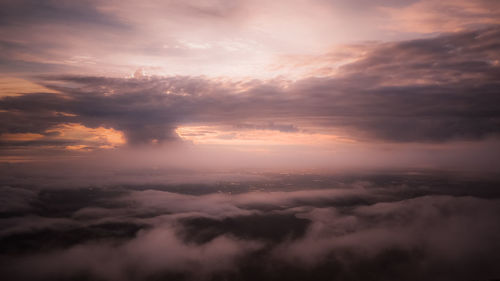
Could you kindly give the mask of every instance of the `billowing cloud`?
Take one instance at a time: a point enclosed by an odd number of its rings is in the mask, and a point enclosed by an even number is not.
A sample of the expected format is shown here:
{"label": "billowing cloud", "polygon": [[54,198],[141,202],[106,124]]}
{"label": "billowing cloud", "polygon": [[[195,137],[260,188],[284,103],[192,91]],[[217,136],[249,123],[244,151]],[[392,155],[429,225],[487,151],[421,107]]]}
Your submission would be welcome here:
{"label": "billowing cloud", "polygon": [[172,278],[178,280],[209,280],[222,278],[244,280],[259,278],[282,279],[292,275],[302,280],[364,280],[370,275],[385,280],[412,280],[431,279],[438,275],[445,280],[478,278],[492,281],[499,273],[496,263],[500,247],[497,238],[500,232],[497,221],[499,192],[492,188],[499,180],[486,184],[485,178],[467,178],[427,172],[419,174],[327,175],[274,175],[275,179],[254,181],[250,184],[200,185],[111,186],[98,188],[8,188],[16,198],[30,198],[5,207],[17,212],[2,212],[0,240],[0,275],[17,280],[36,280],[85,278],[89,280],[155,280],[159,278]]}
{"label": "billowing cloud", "polygon": [[500,141],[500,3],[490,0],[332,0],[80,0],[0,0],[0,243],[0,280],[84,280],[91,281],[330,280],[498,280],[500,276],[499,173]]}
{"label": "billowing cloud", "polygon": [[[230,125],[237,129],[253,128],[268,128],[281,131],[294,131],[317,127],[340,131],[357,139],[372,138],[400,142],[433,142],[478,139],[497,134],[499,126],[497,89],[498,85],[499,59],[497,50],[499,29],[493,27],[471,32],[466,32],[426,39],[370,45],[363,57],[340,67],[338,75],[315,78],[307,78],[292,82],[284,80],[221,81],[200,77],[148,77],[124,79],[119,78],[64,76],[47,78],[41,83],[46,87],[60,93],[36,93],[5,97],[0,100],[2,123],[0,129],[3,134],[39,134],[45,136],[58,132],[57,128],[63,124],[72,123],[91,128],[106,128],[122,132],[129,144],[171,141],[178,139],[175,129],[182,125],[196,124],[213,125]],[[18,143],[4,136],[3,146]],[[35,144],[48,141],[48,137],[31,141]],[[56,138],[53,141],[69,141]]]}

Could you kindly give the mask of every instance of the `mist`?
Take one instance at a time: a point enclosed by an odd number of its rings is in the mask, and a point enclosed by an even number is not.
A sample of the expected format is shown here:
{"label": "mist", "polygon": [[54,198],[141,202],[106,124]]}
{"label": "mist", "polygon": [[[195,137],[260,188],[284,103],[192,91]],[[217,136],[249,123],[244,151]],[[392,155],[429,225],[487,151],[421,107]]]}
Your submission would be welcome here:
{"label": "mist", "polygon": [[500,1],[488,0],[332,0],[167,0],[79,0],[1,0],[0,5],[0,279],[22,281],[219,281],[292,280],[311,281],[405,280],[500,281],[500,78]]}

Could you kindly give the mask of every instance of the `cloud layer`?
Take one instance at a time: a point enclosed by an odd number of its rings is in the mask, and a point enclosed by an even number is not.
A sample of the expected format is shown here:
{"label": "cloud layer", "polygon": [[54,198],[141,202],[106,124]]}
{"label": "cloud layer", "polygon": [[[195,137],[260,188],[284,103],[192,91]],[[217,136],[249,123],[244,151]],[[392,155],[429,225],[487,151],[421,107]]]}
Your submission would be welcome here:
{"label": "cloud layer", "polygon": [[[43,86],[60,93],[35,93],[4,97],[0,100],[1,118],[0,132],[4,134],[38,134],[45,136],[58,133],[49,129],[65,123],[80,124],[89,128],[108,128],[123,132],[128,144],[171,141],[178,138],[175,129],[180,126],[193,124],[230,126],[241,129],[252,127],[261,128],[267,124],[271,130],[281,130],[287,126],[295,130],[316,127],[343,132],[356,139],[379,139],[394,142],[439,142],[451,140],[474,140],[498,134],[499,122],[498,93],[499,56],[497,51],[499,34],[498,26],[477,31],[460,33],[433,38],[366,46],[366,55],[354,62],[340,66],[339,75],[316,78],[306,78],[293,82],[282,80],[221,81],[200,77],[148,77],[124,79],[120,78],[67,76],[48,77],[41,81]],[[2,146],[59,144],[62,140],[56,138],[27,141],[11,141],[4,138]]]}
{"label": "cloud layer", "polygon": [[500,251],[498,239],[500,228],[497,222],[500,195],[493,187],[497,181],[487,185],[485,179],[467,178],[431,173],[413,174],[385,174],[338,176],[326,175],[273,175],[274,179],[222,184],[201,184],[196,187],[168,185],[145,186],[141,185],[113,186],[106,188],[62,188],[3,187],[0,192],[10,194],[11,202],[0,211],[0,255],[0,273],[4,278],[20,280],[156,280],[164,278],[178,280],[216,280],[225,279],[248,280],[367,280],[420,280],[425,279],[456,280],[494,280],[500,273],[496,265]]}

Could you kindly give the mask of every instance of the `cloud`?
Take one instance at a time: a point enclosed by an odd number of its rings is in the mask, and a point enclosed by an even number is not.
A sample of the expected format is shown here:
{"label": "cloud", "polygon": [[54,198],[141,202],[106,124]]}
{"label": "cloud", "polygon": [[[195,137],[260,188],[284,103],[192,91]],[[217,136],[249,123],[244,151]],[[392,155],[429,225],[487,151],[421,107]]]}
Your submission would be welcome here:
{"label": "cloud", "polygon": [[[313,126],[341,130],[356,138],[373,138],[397,142],[439,142],[451,140],[475,140],[499,133],[499,121],[496,90],[498,86],[499,58],[496,51],[499,35],[498,26],[485,29],[425,39],[371,45],[364,57],[340,68],[341,75],[318,78],[307,78],[293,82],[278,80],[239,82],[217,81],[202,77],[155,77],[135,79],[65,76],[48,78],[42,83],[45,87],[61,93],[37,93],[3,97],[0,101],[2,119],[0,133],[32,133],[44,135],[63,123],[76,123],[89,128],[103,127],[121,131],[129,144],[174,141],[179,139],[174,129],[185,124],[232,125],[236,128],[248,122],[270,124],[273,129],[289,131]],[[281,123],[292,125],[283,127]],[[62,115],[53,112],[67,113]]]}
{"label": "cloud", "polygon": [[[1,17],[0,26],[2,37],[0,58],[1,64],[0,71],[25,77],[35,73],[71,73],[99,75],[112,73],[123,77],[142,67],[159,74],[210,75],[253,75],[261,77],[271,74],[262,70],[273,55],[278,52],[292,52],[318,46],[325,41],[327,46],[339,36],[324,36],[328,25],[333,19],[331,9],[325,9],[323,1],[280,1],[271,3],[267,1],[181,1],[175,0],[165,1],[149,0],[139,3],[135,1],[93,0],[75,2],[62,0],[29,1],[8,1],[0,3]],[[298,33],[314,40],[297,40]],[[342,37],[349,37],[357,33],[351,32]],[[322,20],[312,22],[311,18]]]}
{"label": "cloud", "polygon": [[[469,197],[425,196],[402,201],[381,203],[358,207],[351,212],[343,213],[333,208],[315,209],[308,213],[301,214],[300,217],[312,219],[313,223],[305,237],[300,240],[280,245],[276,250],[276,258],[284,258],[295,264],[313,268],[327,260],[338,262],[353,270],[354,279],[362,278],[362,273],[355,272],[370,263],[386,262],[393,265],[393,269],[372,269],[374,274],[379,276],[391,272],[396,275],[405,274],[398,271],[397,258],[405,260],[407,270],[414,271],[418,276],[408,277],[412,279],[431,278],[436,272],[453,264],[470,264],[446,278],[462,276],[467,279],[490,276],[493,264],[489,262],[496,258],[499,245],[490,234],[500,230],[493,222],[493,217],[498,207],[498,202]],[[475,260],[486,260],[484,269],[474,268]],[[425,269],[419,267],[423,263],[428,264]],[[392,249],[397,251],[391,254]]]}
{"label": "cloud", "polygon": [[[30,0],[1,2],[0,27],[3,36],[0,45],[0,71],[9,74],[24,77],[34,74],[61,73],[128,76],[140,67],[162,75],[190,75],[270,77],[288,72],[295,74],[293,68],[281,73],[266,68],[276,57],[290,54],[311,55],[323,52],[333,45],[368,40],[392,41],[416,37],[415,31],[426,32],[463,30],[489,24],[498,24],[495,1],[423,1],[417,2],[408,0],[350,1],[299,0],[287,1],[180,1],[176,0],[164,1],[151,0],[143,1],[87,0],[77,2],[58,0],[34,1]],[[398,33],[386,28],[398,28]]]}
{"label": "cloud", "polygon": [[[176,276],[185,278],[190,277],[196,280],[203,280],[218,272],[231,271],[238,258],[245,253],[259,248],[259,243],[240,241],[222,236],[202,246],[193,246],[182,244],[169,228],[156,228],[156,229],[140,232],[136,238],[117,246],[110,244],[101,244],[97,243],[81,244],[66,250],[31,257],[23,260],[8,271],[15,272],[17,278],[33,279],[56,278],[68,279],[85,277],[109,280],[146,280],[161,277],[166,278]],[[28,266],[34,270],[30,272],[17,271],[24,266]]]}
{"label": "cloud", "polygon": [[105,14],[95,7],[96,2],[91,0],[89,1],[76,2],[61,0],[36,1],[30,0],[14,1],[8,0],[2,2],[0,6],[1,17],[0,25],[20,25],[57,23],[72,24],[87,24],[110,25],[120,26],[120,23],[110,15]]}
{"label": "cloud", "polygon": [[[85,278],[89,280],[154,280],[158,278],[172,278],[182,280],[203,280],[222,279],[255,280],[255,277],[277,279],[293,276],[302,280],[363,280],[372,275],[384,280],[412,280],[431,279],[437,276],[444,280],[469,279],[494,279],[499,273],[496,265],[500,248],[497,238],[500,232],[497,220],[499,210],[498,191],[481,198],[496,182],[489,184],[483,179],[461,178],[432,173],[428,174],[380,174],[356,176],[308,175],[280,176],[279,180],[262,180],[252,183],[270,191],[252,191],[233,185],[221,193],[210,186],[198,186],[199,194],[188,194],[176,185],[153,186],[155,190],[133,185],[90,189],[75,188],[31,190],[32,204],[7,218],[0,218],[0,255],[2,276],[18,280],[33,280]],[[319,183],[313,179],[322,179],[323,189],[310,190],[304,183],[312,186]],[[469,191],[468,196],[456,196],[465,190]]]}
{"label": "cloud", "polygon": [[381,7],[380,10],[390,16],[392,22],[387,28],[403,31],[426,33],[449,32],[454,32],[491,24],[500,24],[499,19],[500,15],[498,11],[500,7],[497,1],[491,0],[477,0],[473,1],[453,0],[438,1],[426,0],[420,0],[403,7]]}

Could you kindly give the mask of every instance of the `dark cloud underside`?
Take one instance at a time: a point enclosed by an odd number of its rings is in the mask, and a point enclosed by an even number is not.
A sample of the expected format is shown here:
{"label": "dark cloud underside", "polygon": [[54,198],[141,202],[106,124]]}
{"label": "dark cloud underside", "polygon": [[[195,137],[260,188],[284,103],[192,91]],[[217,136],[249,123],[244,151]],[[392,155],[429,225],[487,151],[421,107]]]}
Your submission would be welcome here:
{"label": "dark cloud underside", "polygon": [[[233,83],[215,82],[202,77],[156,77],[137,79],[62,76],[49,78],[43,82],[45,86],[63,94],[37,93],[1,98],[0,102],[1,116],[0,133],[34,133],[45,134],[47,129],[62,123],[79,123],[92,128],[101,126],[123,131],[129,143],[175,140],[177,136],[174,131],[176,127],[194,122],[212,125],[231,124],[237,127],[254,120],[266,120],[270,125],[275,119],[284,120],[289,124],[299,123],[334,128],[340,128],[352,131],[354,136],[372,137],[397,142],[432,142],[456,139],[478,139],[499,133],[499,75],[498,52],[500,33],[498,27],[472,32],[467,32],[427,39],[377,45],[371,48],[362,60],[341,67],[341,76],[334,78],[310,78],[296,81],[284,89],[276,80]],[[54,115],[54,112],[65,112],[76,116]],[[60,86],[61,82],[74,84],[71,86]]]}

